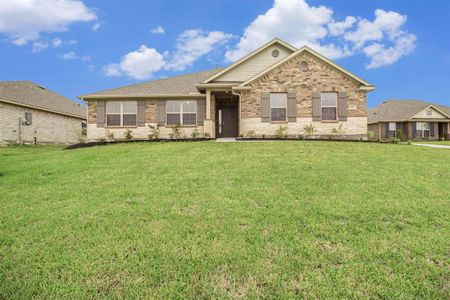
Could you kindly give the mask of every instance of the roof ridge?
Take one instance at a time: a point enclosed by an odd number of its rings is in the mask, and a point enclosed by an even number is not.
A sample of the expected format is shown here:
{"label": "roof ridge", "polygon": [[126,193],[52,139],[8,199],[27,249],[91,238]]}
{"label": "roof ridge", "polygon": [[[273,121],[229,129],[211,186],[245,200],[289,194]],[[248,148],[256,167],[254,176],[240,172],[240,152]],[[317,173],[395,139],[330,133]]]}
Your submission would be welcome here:
{"label": "roof ridge", "polygon": [[82,98],[82,97],[90,95],[104,92],[109,91],[111,91],[124,88],[133,87],[145,84],[163,81],[171,79],[176,78],[198,74],[206,72],[210,72],[214,70],[218,70],[218,72],[223,69],[225,68],[221,67],[215,67],[217,68],[213,68],[200,71],[196,72],[181,74],[164,78],[160,78],[158,79],[141,82],[132,84],[109,89],[102,90],[78,96],[78,98]]}

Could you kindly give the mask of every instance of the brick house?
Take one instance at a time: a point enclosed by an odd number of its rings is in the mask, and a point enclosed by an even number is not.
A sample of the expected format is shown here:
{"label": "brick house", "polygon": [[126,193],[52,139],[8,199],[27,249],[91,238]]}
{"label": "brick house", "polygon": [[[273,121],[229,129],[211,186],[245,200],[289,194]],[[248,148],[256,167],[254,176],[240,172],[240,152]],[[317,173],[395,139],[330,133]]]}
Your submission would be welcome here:
{"label": "brick house", "polygon": [[296,48],[278,39],[274,39],[228,67],[174,77],[117,88],[80,96],[88,105],[87,136],[90,141],[105,139],[110,134],[117,138],[123,138],[125,131],[131,130],[134,138],[147,138],[150,133],[149,126],[159,126],[159,138],[167,138],[173,135],[174,128],[181,128],[181,136],[190,137],[193,133],[214,138],[243,136],[272,137],[280,126],[286,127],[288,136],[296,136],[305,134],[304,126],[313,124],[315,128],[314,138],[327,138],[331,136],[346,139],[367,139],[366,93],[373,91],[375,87],[308,47]]}
{"label": "brick house", "polygon": [[450,107],[423,101],[413,100],[388,100],[368,111],[368,128],[370,139],[385,141],[390,141],[394,138],[403,136],[404,140],[446,140],[450,139]]}
{"label": "brick house", "polygon": [[5,82],[0,82],[0,144],[4,145],[7,144],[24,143],[33,144],[52,143],[71,144],[80,142],[80,139],[84,138],[82,132],[86,122],[86,109],[85,107],[30,81],[7,81]]}

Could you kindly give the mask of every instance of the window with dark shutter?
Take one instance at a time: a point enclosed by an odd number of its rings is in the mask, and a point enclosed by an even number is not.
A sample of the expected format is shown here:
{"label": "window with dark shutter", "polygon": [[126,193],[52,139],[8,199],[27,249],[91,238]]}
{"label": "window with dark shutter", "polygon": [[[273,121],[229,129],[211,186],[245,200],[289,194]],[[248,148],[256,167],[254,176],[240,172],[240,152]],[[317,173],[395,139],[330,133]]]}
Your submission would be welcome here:
{"label": "window with dark shutter", "polygon": [[272,121],[286,121],[287,117],[287,94],[285,93],[272,93],[271,92],[270,97],[271,120]]}
{"label": "window with dark shutter", "polygon": [[337,120],[337,93],[333,92],[322,92],[321,95],[321,112],[322,120]]}

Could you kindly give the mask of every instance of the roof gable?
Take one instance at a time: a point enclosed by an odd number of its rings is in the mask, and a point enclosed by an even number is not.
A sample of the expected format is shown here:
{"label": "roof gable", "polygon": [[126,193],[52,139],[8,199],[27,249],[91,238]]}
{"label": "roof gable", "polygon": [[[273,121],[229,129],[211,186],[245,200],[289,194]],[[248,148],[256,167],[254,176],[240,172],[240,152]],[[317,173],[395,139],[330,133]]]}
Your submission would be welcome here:
{"label": "roof gable", "polygon": [[366,90],[370,91],[376,88],[371,84],[337,64],[314,50],[307,46],[303,46],[303,47],[294,52],[290,55],[281,60],[268,68],[257,74],[247,80],[240,85],[241,87],[249,84],[258,79],[279,66],[292,59],[304,52],[308,52],[310,54],[341,72],[346,75],[363,85]]}
{"label": "roof gable", "polygon": [[450,114],[450,107],[417,100],[388,100],[373,108],[368,110],[368,123],[385,122],[393,122],[408,121],[419,115],[422,112],[427,110],[425,109],[431,108],[443,115],[449,118]]}
{"label": "roof gable", "polygon": [[[275,38],[269,42],[232,64],[226,68],[203,81],[203,84],[219,81],[226,82],[242,82],[265,69],[296,51],[296,48],[277,38]],[[272,57],[271,52],[276,49],[280,52],[278,57]]]}
{"label": "roof gable", "polygon": [[7,81],[3,82],[0,82],[0,101],[17,105],[51,112],[59,114],[71,116],[84,119],[86,118],[86,108],[79,104],[50,90],[49,90],[30,81]]}
{"label": "roof gable", "polygon": [[432,105],[430,105],[428,106],[417,113],[416,115],[412,116],[412,119],[437,119],[435,118],[441,119],[445,119],[449,118],[449,116],[443,112],[436,108]]}

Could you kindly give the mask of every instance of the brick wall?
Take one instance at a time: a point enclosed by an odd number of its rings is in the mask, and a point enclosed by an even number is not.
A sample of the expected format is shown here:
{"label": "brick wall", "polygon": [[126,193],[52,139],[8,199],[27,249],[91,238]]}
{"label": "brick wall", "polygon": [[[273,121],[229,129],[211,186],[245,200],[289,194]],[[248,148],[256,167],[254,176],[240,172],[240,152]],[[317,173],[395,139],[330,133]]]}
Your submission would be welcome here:
{"label": "brick wall", "polygon": [[69,144],[78,143],[82,137],[81,134],[81,126],[82,120],[77,118],[57,114],[0,102],[0,143],[6,144],[19,142],[19,123],[18,118],[25,118],[25,112],[32,112],[32,125],[23,125],[23,139],[25,143],[34,143],[35,138],[38,143],[56,143]]}
{"label": "brick wall", "polygon": [[[318,135],[331,136],[331,130],[342,124],[346,131],[345,135],[357,138],[367,138],[367,127],[366,96],[364,91],[358,90],[360,83],[325,63],[308,53],[304,52],[286,62],[250,84],[251,90],[243,91],[241,95],[241,131],[255,131],[256,135],[274,133],[273,127],[279,128],[273,124],[261,122],[261,92],[295,92],[297,96],[297,122],[285,124],[291,129],[291,134],[304,134],[303,125],[311,123],[316,127]],[[348,98],[347,102],[348,120],[344,122],[328,123],[312,121],[312,91],[326,91],[347,92]],[[299,67],[301,62],[308,62],[308,70],[303,70]]]}

